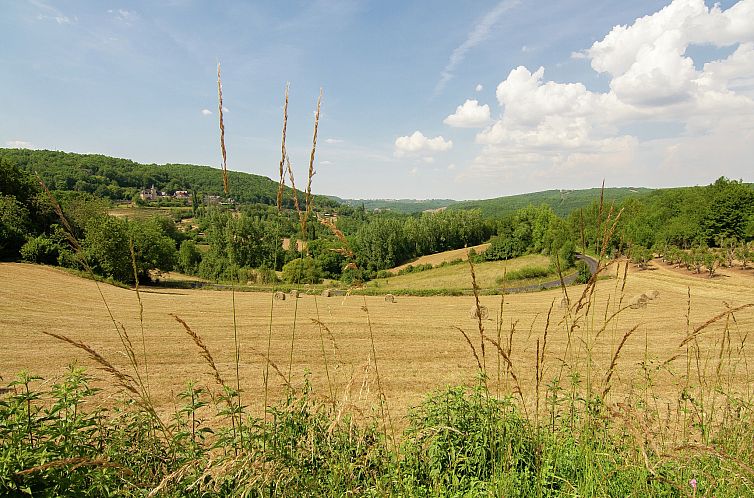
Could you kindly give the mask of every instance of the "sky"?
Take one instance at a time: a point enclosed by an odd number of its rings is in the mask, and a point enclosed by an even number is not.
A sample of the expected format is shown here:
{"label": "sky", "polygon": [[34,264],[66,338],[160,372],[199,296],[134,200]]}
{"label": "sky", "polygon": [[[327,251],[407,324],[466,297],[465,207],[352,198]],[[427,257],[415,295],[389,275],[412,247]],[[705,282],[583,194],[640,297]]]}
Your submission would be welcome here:
{"label": "sky", "polygon": [[224,1],[160,0],[120,2],[101,1],[0,0],[0,139],[0,145],[110,155],[147,163],[190,163],[220,167],[216,65],[221,62],[229,169],[276,177],[279,165],[285,85],[290,83],[287,147],[297,178],[306,178],[317,98],[323,90],[313,191],[345,198],[432,198],[475,199],[552,189],[592,188],[601,185],[657,187],[708,184],[720,176],[754,182],[754,0],[707,2],[703,0],[552,0],[397,1],[391,0]]}

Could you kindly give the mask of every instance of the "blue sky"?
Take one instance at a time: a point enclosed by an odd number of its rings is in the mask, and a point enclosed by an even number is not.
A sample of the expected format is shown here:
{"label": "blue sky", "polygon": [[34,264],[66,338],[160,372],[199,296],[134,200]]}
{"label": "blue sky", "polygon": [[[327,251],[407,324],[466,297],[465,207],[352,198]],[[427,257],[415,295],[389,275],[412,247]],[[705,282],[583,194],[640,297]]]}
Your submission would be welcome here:
{"label": "blue sky", "polygon": [[204,2],[185,0],[139,2],[0,0],[0,62],[5,70],[0,83],[0,145],[113,155],[148,163],[181,162],[219,166],[216,84],[216,61],[222,62],[228,168],[275,177],[279,160],[283,95],[286,82],[291,82],[287,147],[295,170],[302,179],[307,166],[316,100],[320,87],[324,89],[315,182],[317,192],[355,198],[482,198],[556,188],[598,187],[604,177],[608,186],[671,186],[709,183],[721,175],[752,181],[754,142],[754,0],[726,1],[716,5],[702,0],[643,1],[400,1]]}

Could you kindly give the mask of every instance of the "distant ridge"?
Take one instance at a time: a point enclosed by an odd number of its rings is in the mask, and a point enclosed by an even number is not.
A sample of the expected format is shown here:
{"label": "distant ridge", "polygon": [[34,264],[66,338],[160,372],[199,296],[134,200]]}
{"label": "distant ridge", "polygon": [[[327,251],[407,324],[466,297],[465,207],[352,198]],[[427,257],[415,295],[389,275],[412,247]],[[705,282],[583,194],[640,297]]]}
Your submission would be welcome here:
{"label": "distant ridge", "polygon": [[[510,214],[529,205],[548,204],[558,216],[565,217],[573,211],[590,205],[593,201],[598,200],[601,194],[601,188],[593,188],[589,189],[567,190],[551,190],[495,198],[491,199],[455,202],[449,209],[480,209],[484,217],[491,216],[498,217]],[[604,198],[607,203],[614,202],[618,203],[628,198],[641,198],[651,193],[653,189],[642,187],[618,187],[604,189]]]}
{"label": "distant ridge", "polygon": [[[330,197],[340,203],[355,207],[363,206],[367,211],[382,210],[388,210],[406,214],[410,214],[436,210],[441,208],[458,209],[479,209],[485,217],[496,217],[503,216],[530,205],[548,204],[560,217],[567,216],[570,212],[589,205],[600,196],[601,188],[565,190],[552,190],[507,196],[489,199],[462,201],[447,199],[429,199],[425,200],[407,199],[343,199],[336,197]],[[607,202],[619,202],[629,197],[641,198],[654,190],[643,187],[618,187],[604,189],[604,197]]]}

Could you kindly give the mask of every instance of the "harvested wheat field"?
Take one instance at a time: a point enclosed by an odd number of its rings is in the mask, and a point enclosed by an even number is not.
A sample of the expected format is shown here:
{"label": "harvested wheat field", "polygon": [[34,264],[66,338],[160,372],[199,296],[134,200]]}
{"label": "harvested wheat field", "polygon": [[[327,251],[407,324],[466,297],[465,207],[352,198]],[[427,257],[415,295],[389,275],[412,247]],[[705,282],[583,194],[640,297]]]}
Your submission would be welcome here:
{"label": "harvested wheat field", "polygon": [[[290,368],[293,386],[301,386],[308,374],[317,395],[344,397],[371,407],[377,406],[378,372],[392,417],[398,421],[431,390],[451,384],[473,383],[478,375],[477,360],[457,326],[467,333],[487,371],[494,392],[515,393],[514,375],[528,406],[535,405],[537,368],[542,368],[540,395],[544,403],[545,386],[559,376],[561,388],[568,389],[574,371],[599,394],[605,392],[607,373],[623,337],[633,329],[616,358],[610,382],[612,399],[641,391],[661,406],[675,402],[679,388],[676,373],[686,372],[686,345],[680,346],[689,332],[727,309],[754,303],[754,278],[739,273],[702,280],[654,263],[655,270],[629,271],[620,303],[624,264],[607,268],[612,278],[598,281],[588,316],[574,308],[584,286],[568,287],[572,310],[562,305],[562,290],[505,296],[500,338],[505,353],[510,339],[511,376],[489,341],[482,356],[477,321],[468,317],[474,297],[398,297],[393,304],[380,297],[349,296],[328,298],[308,295],[273,301],[271,293],[235,293],[241,361],[240,372],[243,401],[254,412],[261,413],[264,393],[263,376],[272,313],[270,358],[281,373],[270,370],[273,401],[286,392],[281,376],[287,377]],[[70,363],[95,367],[85,353],[42,332],[53,332],[87,344],[124,370],[128,368],[123,349],[95,283],[54,268],[24,264],[0,264],[0,374],[5,384],[23,369],[50,379],[60,376]],[[135,291],[104,284],[98,284],[116,322],[124,326],[139,355],[146,349],[149,385],[158,410],[168,414],[173,408],[174,395],[191,379],[213,387],[214,381],[196,345],[172,315],[180,317],[204,340],[226,382],[235,385],[232,296],[230,291],[142,289],[144,344],[139,319],[139,304]],[[707,382],[719,382],[743,391],[752,388],[754,308],[746,308],[723,317],[698,332],[699,362],[693,362]],[[486,334],[496,340],[500,296],[483,296],[480,303],[489,308],[489,318],[482,322]],[[658,291],[656,298],[635,309],[625,307],[632,297],[650,290]],[[619,308],[626,308],[600,332],[604,319]],[[686,324],[689,286],[691,295],[690,329]],[[580,317],[569,341],[567,333],[575,315]],[[103,384],[113,385],[105,372],[96,371]],[[377,362],[371,360],[370,322]],[[544,352],[537,367],[537,340]],[[544,335],[549,307],[553,306],[545,339]],[[318,317],[329,331],[322,329],[313,321]],[[724,367],[715,375],[721,360]]]}
{"label": "harvested wheat field", "polygon": [[485,243],[466,248],[444,251],[439,253],[426,255],[420,257],[408,263],[403,264],[391,269],[390,271],[396,273],[410,265],[414,266],[426,264],[438,265],[445,262],[450,262],[459,259],[464,260],[468,260],[468,252],[473,249],[476,253],[483,253],[490,245],[490,243]]}

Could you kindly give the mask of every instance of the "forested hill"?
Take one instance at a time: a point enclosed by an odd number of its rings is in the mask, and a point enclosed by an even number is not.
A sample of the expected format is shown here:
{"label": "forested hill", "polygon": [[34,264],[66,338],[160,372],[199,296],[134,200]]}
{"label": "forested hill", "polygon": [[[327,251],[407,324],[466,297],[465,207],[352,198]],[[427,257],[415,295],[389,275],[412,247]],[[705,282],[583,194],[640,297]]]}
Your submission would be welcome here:
{"label": "forested hill", "polygon": [[445,208],[459,201],[447,199],[424,199],[420,200],[414,199],[343,199],[333,196],[330,197],[342,204],[357,208],[363,206],[367,211],[382,210],[386,210],[406,214],[420,213],[424,211]]}
{"label": "forested hill", "polygon": [[[37,171],[51,190],[71,190],[88,192],[98,196],[115,200],[134,198],[140,190],[153,186],[159,190],[171,193],[177,190],[193,190],[200,194],[224,196],[221,171],[212,167],[184,164],[142,164],[126,159],[115,158],[102,155],[69,153],[56,151],[0,148],[0,161],[6,161],[30,172]],[[239,202],[272,204],[276,202],[278,182],[264,176],[230,171],[229,176],[231,191],[230,196]],[[322,207],[336,205],[336,201],[324,196],[315,196],[315,205]],[[292,203],[291,193],[287,191],[284,197],[286,204]]]}
{"label": "forested hill", "polygon": [[[363,205],[366,210],[388,210],[408,214],[444,208],[469,210],[478,208],[486,218],[504,216],[531,205],[537,206],[543,204],[550,206],[557,215],[564,217],[576,210],[586,207],[599,198],[600,194],[600,188],[578,190],[552,190],[479,200],[459,201],[447,199],[429,199],[425,200],[405,199],[343,199],[332,197],[335,201],[354,207],[359,207]],[[604,194],[606,203],[614,202],[618,204],[627,198],[639,198],[648,195],[653,190],[646,188],[623,187],[621,188],[606,188]]]}
{"label": "forested hill", "polygon": [[[601,192],[600,188],[577,190],[551,190],[489,199],[457,202],[449,206],[450,209],[480,209],[484,217],[499,217],[504,216],[531,205],[537,206],[544,204],[550,206],[557,215],[564,217],[574,211],[588,206],[600,198]],[[614,202],[618,204],[629,198],[641,198],[653,191],[647,188],[623,187],[619,188],[604,188],[604,198],[606,203]]]}

